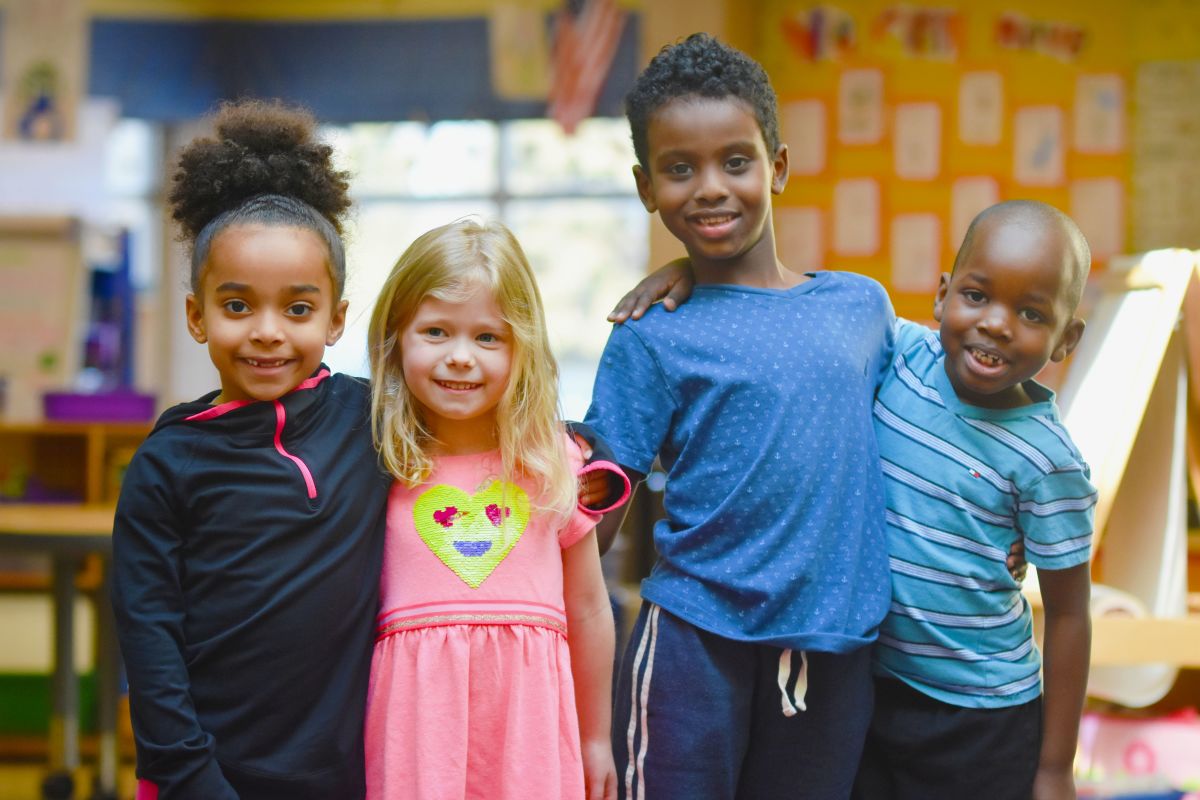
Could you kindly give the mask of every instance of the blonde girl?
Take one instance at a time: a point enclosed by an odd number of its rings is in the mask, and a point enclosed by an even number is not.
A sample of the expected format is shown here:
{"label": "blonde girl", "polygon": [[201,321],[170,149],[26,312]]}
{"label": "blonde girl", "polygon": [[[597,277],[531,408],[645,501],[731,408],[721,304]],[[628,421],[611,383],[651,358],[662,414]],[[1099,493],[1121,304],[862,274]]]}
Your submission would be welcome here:
{"label": "blonde girl", "polygon": [[515,237],[500,224],[462,220],[424,233],[401,256],[381,291],[370,324],[369,341],[373,378],[372,417],[381,461],[396,479],[390,495],[376,642],[369,687],[366,732],[368,798],[406,798],[615,798],[615,778],[609,734],[614,629],[593,528],[596,516],[576,504],[581,455],[558,421],[556,364],[549,347],[541,300],[532,271]]}

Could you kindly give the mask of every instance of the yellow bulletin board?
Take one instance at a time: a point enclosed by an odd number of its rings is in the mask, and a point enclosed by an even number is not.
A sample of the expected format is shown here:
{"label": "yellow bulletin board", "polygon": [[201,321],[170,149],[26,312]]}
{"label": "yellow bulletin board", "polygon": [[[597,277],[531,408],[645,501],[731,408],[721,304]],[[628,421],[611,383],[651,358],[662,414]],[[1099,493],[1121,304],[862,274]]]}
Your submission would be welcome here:
{"label": "yellow bulletin board", "polygon": [[977,211],[1001,199],[1030,198],[1048,202],[1076,218],[1094,250],[1094,269],[1102,269],[1109,258],[1130,249],[1131,111],[1139,36],[1146,39],[1146,23],[1132,24],[1138,5],[1112,0],[1004,3],[980,0],[925,5],[878,1],[814,3],[763,1],[751,52],[766,68],[779,97],[782,137],[789,146],[792,177],[774,212],[781,257],[791,269],[823,267],[856,271],[878,279],[889,288],[898,314],[918,320],[930,318],[938,274],[949,270],[966,226]]}
{"label": "yellow bulletin board", "polygon": [[0,378],[4,384],[4,406],[0,411],[0,417],[7,421],[32,421],[42,417],[41,396],[44,391],[62,389],[69,384],[79,367],[81,303],[86,294],[78,223],[73,219],[57,217],[20,218],[0,217],[0,343]]}

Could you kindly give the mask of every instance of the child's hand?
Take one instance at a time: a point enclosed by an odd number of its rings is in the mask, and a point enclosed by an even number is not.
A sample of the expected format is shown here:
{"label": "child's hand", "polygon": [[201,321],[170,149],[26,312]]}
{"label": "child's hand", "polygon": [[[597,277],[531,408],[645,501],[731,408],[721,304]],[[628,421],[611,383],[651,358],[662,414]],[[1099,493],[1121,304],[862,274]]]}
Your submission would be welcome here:
{"label": "child's hand", "polygon": [[661,300],[664,308],[669,311],[674,311],[679,304],[685,302],[690,297],[694,284],[694,279],[691,272],[689,258],[680,258],[667,264],[646,277],[621,299],[607,318],[611,322],[619,324],[630,318],[638,320],[654,302]]}
{"label": "child's hand", "polygon": [[1068,766],[1061,769],[1039,768],[1035,778],[1032,796],[1033,800],[1076,800],[1076,791],[1072,772]]}
{"label": "child's hand", "polygon": [[1010,549],[1009,554],[1006,560],[1006,565],[1013,579],[1018,583],[1022,583],[1026,576],[1028,564],[1025,558],[1025,549],[1023,537],[1018,537],[1014,542]]}
{"label": "child's hand", "polygon": [[579,481],[579,503],[586,508],[591,509],[599,507],[609,497],[608,472],[597,470],[581,474]]}
{"label": "child's hand", "polygon": [[585,800],[617,800],[617,777],[610,742],[606,740],[589,743],[586,739],[582,744],[582,752],[585,781]]}

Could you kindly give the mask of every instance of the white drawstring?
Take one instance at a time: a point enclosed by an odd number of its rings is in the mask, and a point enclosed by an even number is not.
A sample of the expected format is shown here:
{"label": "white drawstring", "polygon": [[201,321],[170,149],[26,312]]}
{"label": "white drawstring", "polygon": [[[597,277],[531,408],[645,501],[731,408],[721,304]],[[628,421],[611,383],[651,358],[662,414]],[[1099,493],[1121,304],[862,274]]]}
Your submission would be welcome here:
{"label": "white drawstring", "polygon": [[807,666],[807,659],[805,651],[800,651],[801,664],[792,698],[788,695],[786,686],[792,671],[791,659],[793,650],[789,648],[783,650],[781,654],[778,673],[778,684],[781,694],[782,713],[787,717],[795,716],[797,712],[806,710],[805,699],[808,685]]}

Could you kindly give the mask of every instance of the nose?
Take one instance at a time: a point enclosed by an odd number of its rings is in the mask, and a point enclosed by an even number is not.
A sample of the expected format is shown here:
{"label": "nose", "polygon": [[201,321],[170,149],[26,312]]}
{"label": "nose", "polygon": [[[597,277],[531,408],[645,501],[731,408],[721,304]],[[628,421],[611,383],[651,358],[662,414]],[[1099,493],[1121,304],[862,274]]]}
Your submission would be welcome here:
{"label": "nose", "polygon": [[469,367],[474,364],[474,355],[468,343],[461,340],[456,340],[449,349],[446,355],[447,364],[452,366]]}
{"label": "nose", "polygon": [[725,176],[723,170],[717,167],[707,167],[700,172],[700,180],[696,194],[697,198],[703,201],[711,203],[719,202],[728,196],[728,191],[725,185]]}
{"label": "nose", "polygon": [[277,315],[269,313],[263,313],[257,316],[255,325],[251,333],[251,338],[255,343],[273,345],[284,342],[283,326]]}
{"label": "nose", "polygon": [[1007,310],[996,304],[992,304],[980,314],[978,325],[979,329],[994,339],[1003,340],[1011,339],[1012,333],[1010,316]]}

